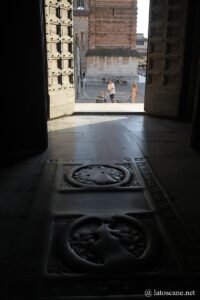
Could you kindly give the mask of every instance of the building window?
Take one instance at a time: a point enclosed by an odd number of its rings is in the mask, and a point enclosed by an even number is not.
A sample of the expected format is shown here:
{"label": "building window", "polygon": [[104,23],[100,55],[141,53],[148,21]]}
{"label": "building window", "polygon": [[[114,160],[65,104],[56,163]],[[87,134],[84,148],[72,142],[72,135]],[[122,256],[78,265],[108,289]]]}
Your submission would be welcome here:
{"label": "building window", "polygon": [[85,3],[84,2],[86,1],[82,0],[77,0],[76,3],[77,10],[78,9],[84,9],[85,7]]}

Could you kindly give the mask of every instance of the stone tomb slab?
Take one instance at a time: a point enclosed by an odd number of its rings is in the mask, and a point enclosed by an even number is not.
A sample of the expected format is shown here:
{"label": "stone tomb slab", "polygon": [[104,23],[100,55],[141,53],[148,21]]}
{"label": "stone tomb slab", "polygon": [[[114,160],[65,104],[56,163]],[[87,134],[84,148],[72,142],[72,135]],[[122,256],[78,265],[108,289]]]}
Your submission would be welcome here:
{"label": "stone tomb slab", "polygon": [[78,163],[71,163],[67,162],[60,165],[60,173],[58,187],[58,192],[89,191],[87,192],[98,191],[104,192],[109,191],[122,191],[143,190],[144,186],[136,165],[133,161],[129,161],[123,162],[117,161],[115,162],[108,162]]}
{"label": "stone tomb slab", "polygon": [[[180,269],[180,263],[175,262],[170,252],[170,248],[167,241],[161,235],[158,224],[156,222],[154,213],[150,212],[146,213],[135,213],[105,216],[91,215],[70,215],[63,217],[59,217],[54,220],[54,233],[52,237],[48,263],[46,271],[48,275],[53,275],[57,274],[70,276],[75,275],[79,277],[79,274],[91,274],[98,277],[105,276],[108,271],[113,277],[124,278],[126,272],[133,273],[143,273],[147,272],[158,273],[175,272]],[[115,272],[119,272],[116,276]]]}

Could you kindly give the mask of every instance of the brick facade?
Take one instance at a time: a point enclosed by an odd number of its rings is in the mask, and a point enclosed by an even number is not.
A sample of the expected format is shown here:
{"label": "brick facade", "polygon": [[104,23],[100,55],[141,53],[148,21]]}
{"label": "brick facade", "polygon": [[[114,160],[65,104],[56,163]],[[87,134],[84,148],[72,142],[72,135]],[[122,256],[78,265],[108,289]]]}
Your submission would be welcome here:
{"label": "brick facade", "polygon": [[106,1],[100,0],[89,0],[90,13],[89,16],[89,48],[94,49],[99,47],[114,48],[129,48],[134,49],[136,46],[136,35],[137,13],[137,0],[123,0],[125,1],[117,0]]}
{"label": "brick facade", "polygon": [[138,54],[136,50],[136,37],[137,15],[137,0],[127,0],[123,1],[119,0],[90,0],[82,2],[84,4],[82,8],[77,9],[77,3],[80,4],[80,2],[74,1],[74,34],[77,38],[76,46],[79,48],[74,54],[76,63],[75,69],[78,71],[79,77],[74,80],[79,83],[82,76],[82,71],[85,70],[87,75],[93,78],[105,76],[136,76],[137,74]]}

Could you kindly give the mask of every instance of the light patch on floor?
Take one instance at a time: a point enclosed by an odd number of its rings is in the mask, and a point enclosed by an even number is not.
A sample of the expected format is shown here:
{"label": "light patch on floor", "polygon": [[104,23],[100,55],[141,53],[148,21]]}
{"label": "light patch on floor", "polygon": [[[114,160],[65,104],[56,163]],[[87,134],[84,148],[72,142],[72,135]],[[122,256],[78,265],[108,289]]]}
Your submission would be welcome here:
{"label": "light patch on floor", "polygon": [[70,117],[64,117],[60,119],[56,120],[50,120],[48,123],[48,131],[50,132],[65,129],[75,128],[80,126],[93,125],[102,123],[114,122],[123,120],[127,120],[127,116],[99,116],[83,117],[85,116],[77,117],[72,116]]}
{"label": "light patch on floor", "polygon": [[144,113],[144,103],[138,103],[140,104],[132,103],[87,103],[76,103],[75,106],[75,113],[100,113]]}

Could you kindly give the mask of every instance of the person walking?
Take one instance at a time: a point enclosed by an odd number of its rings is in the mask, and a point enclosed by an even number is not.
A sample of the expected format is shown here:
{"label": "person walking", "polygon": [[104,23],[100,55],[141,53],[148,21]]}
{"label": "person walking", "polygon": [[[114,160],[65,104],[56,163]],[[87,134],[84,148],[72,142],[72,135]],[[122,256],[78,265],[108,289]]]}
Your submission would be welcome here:
{"label": "person walking", "polygon": [[114,98],[116,93],[114,81],[113,83],[112,80],[109,80],[107,90],[108,91],[110,95],[110,99],[112,103],[114,102]]}
{"label": "person walking", "polygon": [[137,85],[134,81],[134,84],[133,82],[131,86],[130,97],[130,101],[131,103],[135,103],[136,102],[137,92]]}

